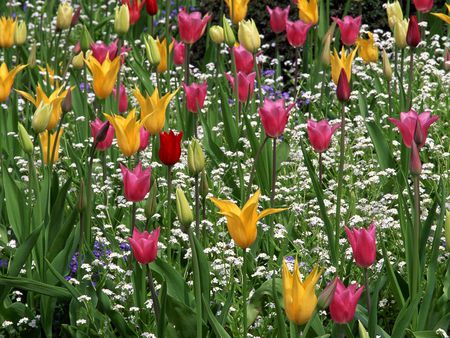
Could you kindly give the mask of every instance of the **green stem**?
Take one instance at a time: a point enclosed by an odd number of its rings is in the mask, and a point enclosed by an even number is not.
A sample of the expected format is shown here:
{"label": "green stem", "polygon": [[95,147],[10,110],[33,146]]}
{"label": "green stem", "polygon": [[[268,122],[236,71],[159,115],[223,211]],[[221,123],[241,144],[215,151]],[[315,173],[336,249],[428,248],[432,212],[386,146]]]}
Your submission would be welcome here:
{"label": "green stem", "polygon": [[232,69],[234,81],[234,89],[235,107],[235,111],[237,123],[239,124],[240,118],[240,111],[239,106],[240,106],[239,102],[238,87],[238,80],[236,64],[236,60],[233,47],[230,50],[231,55],[231,59]]}
{"label": "green stem", "polygon": [[199,174],[195,175],[195,213],[196,225],[195,223],[196,235],[199,236],[200,236],[200,208],[199,189]]}
{"label": "green stem", "polygon": [[410,50],[410,56],[409,75],[409,82],[408,91],[409,105],[410,109],[412,106],[413,96],[412,98],[413,93],[412,86],[413,86],[414,72],[414,56],[415,48],[411,47]]}
{"label": "green stem", "polygon": [[196,303],[196,328],[197,338],[202,338],[202,299],[200,279],[200,273],[199,269],[197,253],[193,236],[192,229],[193,228],[189,227],[188,232],[192,255],[192,259],[194,278],[194,288]]}
{"label": "green stem", "polygon": [[319,183],[322,188],[323,186],[323,178],[322,180],[323,172],[323,167],[322,152],[319,152]]}
{"label": "green stem", "polygon": [[277,148],[276,144],[277,140],[276,138],[273,138],[272,166],[272,173],[271,192],[271,197],[270,204],[271,202],[271,207],[274,207],[275,196],[276,180],[276,169],[277,163],[276,159],[277,155]]}
{"label": "green stem", "polygon": [[[259,106],[261,106],[263,102],[262,85],[261,75],[257,62],[256,53],[253,53],[254,66],[256,74],[258,86],[259,94]],[[237,81],[236,84],[237,86]]]}
{"label": "green stem", "polygon": [[[119,60],[119,67],[117,75],[116,92],[117,110],[117,114],[119,114],[120,110],[120,86],[121,78],[120,73],[121,67],[121,63]],[[117,46],[117,55],[119,58],[121,57],[122,41],[119,36]]]}
{"label": "green stem", "polygon": [[153,308],[155,315],[157,326],[159,326],[160,318],[160,308],[159,301],[155,288],[151,268],[149,263],[148,265],[148,274],[150,293],[151,291],[151,296],[153,304]]}
{"label": "green stem", "polygon": [[368,268],[364,268],[364,275],[365,289],[366,299],[366,303],[368,314],[368,320],[370,320],[371,314],[371,307],[370,294],[369,283],[368,272]]}
{"label": "green stem", "polygon": [[252,166],[252,171],[251,169],[250,177],[247,188],[247,200],[251,192],[252,182],[253,184],[254,175],[256,170],[256,166],[260,156],[263,148],[267,141],[268,141],[269,137],[266,136],[263,141],[260,145],[255,156],[254,162]]}
{"label": "green stem", "polygon": [[247,263],[248,265],[247,259],[248,261],[246,249],[243,249],[243,256],[242,277],[242,304],[243,326],[243,337],[246,338],[247,336],[248,329],[247,318]]}
{"label": "green stem", "polygon": [[414,299],[416,297],[420,280],[420,274],[419,269],[420,263],[419,250],[421,226],[420,223],[420,175],[413,175],[414,197],[414,215],[413,234],[414,256],[414,263],[412,267],[413,275],[411,290],[411,299]]}

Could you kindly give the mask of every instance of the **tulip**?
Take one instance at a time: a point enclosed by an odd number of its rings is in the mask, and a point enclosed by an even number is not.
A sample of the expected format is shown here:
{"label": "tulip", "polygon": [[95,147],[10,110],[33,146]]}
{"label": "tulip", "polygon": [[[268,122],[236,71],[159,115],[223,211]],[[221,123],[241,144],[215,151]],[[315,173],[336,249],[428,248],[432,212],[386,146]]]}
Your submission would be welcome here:
{"label": "tulip", "polygon": [[122,116],[116,115],[112,115],[104,114],[106,118],[113,126],[115,131],[118,144],[120,151],[126,156],[131,156],[136,153],[139,149],[140,143],[140,132],[141,122],[137,121],[135,115],[135,109],[132,109],[126,118]]}
{"label": "tulip", "polygon": [[81,6],[79,6],[75,11],[73,15],[72,16],[71,23],[71,27],[73,27],[77,25],[78,24],[81,12]]}
{"label": "tulip", "polygon": [[358,55],[365,61],[363,62],[369,63],[374,62],[375,64],[378,60],[379,52],[374,40],[373,35],[370,31],[366,34],[368,35],[368,39],[358,38],[356,43],[358,48]]}
{"label": "tulip", "polygon": [[187,227],[193,222],[194,218],[192,210],[186,197],[183,191],[180,187],[177,187],[176,192],[176,208],[177,216],[181,224],[185,227]]}
{"label": "tulip", "polygon": [[83,69],[84,65],[84,55],[82,51],[80,51],[78,55],[73,56],[72,60],[72,64],[74,68],[79,70]]}
{"label": "tulip", "polygon": [[358,49],[355,49],[349,53],[348,55],[343,46],[341,52],[341,57],[339,57],[338,53],[335,48],[333,55],[331,53],[331,73],[333,82],[337,85],[338,83],[339,77],[342,69],[344,69],[348,80],[350,83],[352,71],[352,63]]}
{"label": "tulip", "polygon": [[182,66],[184,64],[185,54],[185,45],[183,42],[179,42],[175,40],[173,40],[174,45],[173,48],[173,60],[174,64],[178,66]]}
{"label": "tulip", "polygon": [[200,12],[187,13],[184,8],[178,15],[178,20],[180,37],[183,42],[190,45],[194,43],[199,40],[204,33],[207,24],[212,17],[208,14],[203,17]]}
{"label": "tulip", "polygon": [[253,72],[254,68],[254,62],[253,55],[240,45],[236,47],[231,48],[234,54],[236,66],[236,71],[238,72],[242,72],[246,74]]}
{"label": "tulip", "polygon": [[101,99],[105,99],[111,94],[115,84],[119,70],[120,66],[120,58],[118,55],[112,62],[107,55],[103,63],[101,63],[94,57],[90,56],[85,62],[91,73],[93,78],[93,89],[96,95]]}
{"label": "tulip", "polygon": [[375,225],[372,221],[368,229],[360,228],[362,229],[355,229],[350,230],[347,226],[344,227],[350,244],[352,248],[353,256],[357,265],[363,268],[367,268],[371,266],[374,262],[376,258],[376,242],[375,229]]}
{"label": "tulip", "polygon": [[30,53],[28,57],[27,63],[30,68],[34,68],[36,66],[37,52],[37,46],[36,42],[33,42]]}
{"label": "tulip", "polygon": [[258,190],[246,203],[241,210],[234,202],[227,200],[222,200],[212,197],[211,200],[220,210],[219,214],[225,216],[227,220],[227,228],[232,238],[237,245],[243,249],[250,247],[256,239],[257,231],[257,222],[261,219],[269,215],[278,213],[287,209],[283,208],[270,208],[265,210],[260,213],[257,212],[259,198],[260,196],[260,191]]}
{"label": "tulip", "polygon": [[88,49],[91,48],[92,43],[93,45],[93,40],[86,26],[84,25],[83,25],[80,38],[80,47],[83,52],[87,52]]}
{"label": "tulip", "polygon": [[392,3],[389,3],[389,1],[386,5],[386,9],[388,18],[388,23],[391,30],[393,31],[395,26],[396,22],[403,21],[403,14],[401,6],[398,0],[396,0]]}
{"label": "tulip", "polygon": [[27,27],[25,22],[21,21],[16,27],[14,34],[14,41],[15,45],[22,45],[26,42],[27,36]]}
{"label": "tulip", "polygon": [[168,93],[161,97],[159,95],[158,90],[159,89],[155,88],[151,96],[147,93],[145,93],[145,98],[141,93],[137,87],[132,91],[137,100],[140,106],[141,110],[141,117],[144,126],[147,131],[153,136],[159,134],[164,127],[165,122],[166,118],[166,109],[169,104],[171,99],[175,96],[178,90],[172,93]]}
{"label": "tulip", "polygon": [[133,232],[133,236],[128,238],[135,258],[139,263],[143,264],[147,264],[152,262],[156,259],[157,255],[158,244],[158,240],[160,233],[160,229],[159,227],[150,233],[146,231],[141,233],[135,226]]}
{"label": "tulip", "polygon": [[169,132],[162,132],[159,134],[160,138],[160,147],[158,153],[159,158],[162,163],[168,166],[171,166],[175,164],[179,161],[181,154],[181,142],[183,134],[181,130],[177,136],[171,129]]}
{"label": "tulip", "polygon": [[147,58],[152,66],[158,66],[161,61],[161,57],[157,43],[155,39],[150,35],[146,36],[148,37],[144,37],[144,40]]}
{"label": "tulip", "polygon": [[115,11],[114,24],[114,28],[116,33],[120,35],[123,35],[127,33],[129,29],[130,25],[130,14],[128,6],[124,4],[123,3],[120,7],[116,7]]}
{"label": "tulip", "polygon": [[385,50],[383,49],[382,59],[383,63],[383,72],[386,79],[389,83],[392,79],[392,70],[388,56]]}
{"label": "tulip", "polygon": [[59,5],[57,12],[56,28],[59,30],[62,30],[70,28],[72,20],[73,11],[73,7],[67,2],[64,1],[64,2]]}
{"label": "tulip", "polygon": [[217,25],[213,25],[209,30],[209,35],[211,39],[214,43],[219,45],[224,42],[224,32],[223,28]]}
{"label": "tulip", "polygon": [[348,101],[350,98],[351,91],[350,84],[347,78],[346,73],[344,69],[342,69],[339,78],[336,91],[337,97],[339,101],[344,102]]}
{"label": "tulip", "polygon": [[[327,32],[323,39],[323,46],[321,54],[321,61],[323,65],[328,67],[330,64],[331,60],[330,53],[331,55],[330,48],[332,37],[333,33],[334,35],[334,29],[332,33],[332,31]],[[335,23],[332,24],[335,26]],[[332,28],[332,26],[329,27]]]}
{"label": "tulip", "polygon": [[417,46],[421,41],[421,35],[420,30],[416,16],[411,16],[409,22],[407,31],[406,36],[406,41],[409,46],[413,48],[417,47]]}
{"label": "tulip", "polygon": [[188,166],[189,174],[192,176],[196,176],[200,174],[203,170],[205,166],[205,157],[203,151],[199,142],[197,139],[193,139],[190,143],[188,147]]}
{"label": "tulip", "polygon": [[308,119],[307,124],[307,131],[309,140],[313,148],[316,152],[321,153],[325,151],[329,148],[332,136],[335,132],[340,126],[340,123],[335,123],[337,124],[330,125],[327,119],[324,119],[318,122]]}
{"label": "tulip", "polygon": [[261,41],[259,33],[255,23],[253,19],[249,20],[244,20],[240,22],[239,21],[238,37],[240,44],[248,51],[253,54],[257,52],[261,45]]}
{"label": "tulip", "polygon": [[[108,45],[106,43],[102,42],[94,43],[90,44],[90,48],[92,52],[92,56],[101,64],[103,64],[103,63],[108,56],[110,61],[112,61],[116,58],[118,49],[118,40],[114,41]],[[124,50],[122,49],[121,53]]]}
{"label": "tulip", "polygon": [[144,128],[146,127],[141,127],[140,132],[140,142],[139,151],[142,151],[146,149],[147,147],[148,146],[150,133]]}
{"label": "tulip", "polygon": [[200,189],[200,194],[204,199],[208,195],[209,189],[209,185],[207,176],[205,170],[204,170],[201,172],[200,183],[199,191]]}
{"label": "tulip", "polygon": [[72,90],[73,89],[69,88],[65,97],[61,104],[61,108],[63,113],[67,113],[71,111],[73,107],[72,102]]}
{"label": "tulip", "polygon": [[130,0],[122,0],[122,4],[127,5],[129,12],[129,19],[130,25],[134,25],[139,19],[140,17],[140,13],[145,3],[145,0],[133,0],[133,4],[130,4]]}
{"label": "tulip", "polygon": [[40,71],[40,75],[43,76],[44,84],[47,85],[47,80],[49,80],[50,84],[52,87],[56,85],[57,87],[59,84],[59,80],[57,79],[55,79],[55,71],[47,64],[45,68],[40,66],[38,66],[38,67]]}
{"label": "tulip", "polygon": [[408,111],[410,112],[400,112],[400,120],[393,118],[388,118],[389,121],[396,125],[402,135],[403,141],[406,147],[411,148],[412,143],[414,138],[417,122],[419,122],[419,126],[421,130],[422,134],[422,138],[421,142],[417,145],[421,149],[425,143],[429,127],[440,118],[437,115],[431,116],[431,113],[427,111],[420,114],[413,110]]}
{"label": "tulip", "polygon": [[16,26],[16,20],[10,17],[7,17],[3,16],[1,17],[0,18],[0,48],[9,48],[13,46],[14,42],[14,38]]}
{"label": "tulip", "polygon": [[[59,157],[59,148],[60,140],[64,130],[65,129],[61,128],[59,133],[53,133],[49,136],[50,132],[47,130],[39,135],[40,139],[42,154],[44,164],[48,164],[51,163],[51,159],[53,159],[53,163],[58,161]],[[53,149],[55,149],[55,153],[53,155]],[[57,134],[58,134],[58,138],[56,138]],[[50,143],[48,138],[50,137]],[[56,146],[54,145],[56,141]]]}
{"label": "tulip", "polygon": [[[10,71],[8,69],[7,65],[3,62],[0,67],[0,103],[6,101],[9,96],[12,87],[14,82],[15,76],[27,66],[25,65],[19,65],[14,68]],[[0,36],[2,36],[3,32],[1,35]]]}
{"label": "tulip", "polygon": [[291,109],[296,105],[293,103],[286,108],[284,100],[280,99],[275,101],[265,98],[263,106],[259,108],[259,113],[265,132],[267,136],[273,138],[277,138],[283,134],[286,125],[289,117],[289,113]]}
{"label": "tulip", "polygon": [[43,132],[47,127],[52,116],[52,105],[41,102],[37,108],[33,116],[32,121],[32,127],[34,131],[38,134]]}
{"label": "tulip", "polygon": [[293,273],[290,272],[285,260],[283,258],[282,273],[282,282],[284,306],[286,314],[289,320],[293,322],[297,325],[302,325],[306,323],[311,319],[316,307],[318,301],[315,292],[315,286],[322,273],[316,265],[303,282],[302,280],[299,269],[297,258],[295,260]]}
{"label": "tulip", "polygon": [[394,28],[394,35],[395,43],[398,48],[403,49],[407,46],[406,38],[409,22],[409,20],[405,19],[404,20],[396,22]]}
{"label": "tulip", "polygon": [[188,112],[189,111],[193,113],[198,113],[203,107],[204,103],[207,93],[207,82],[205,81],[204,83],[200,84],[193,83],[187,86],[184,82],[182,85],[185,92]]}
{"label": "tulip", "polygon": [[350,16],[345,16],[342,20],[336,17],[332,17],[333,21],[337,23],[340,29],[341,33],[341,40],[344,45],[349,46],[353,45],[355,43],[358,36],[361,25],[362,16],[360,16],[353,18]]}
{"label": "tulip", "polygon": [[225,0],[226,5],[227,4],[232,22],[237,25],[238,24],[243,20],[244,20],[247,14],[248,6],[250,0]]}
{"label": "tulip", "polygon": [[353,319],[358,302],[365,286],[361,286],[358,290],[356,284],[352,284],[347,289],[340,280],[341,279],[337,278],[337,284],[335,292],[331,303],[329,307],[330,314],[334,322],[341,324],[345,324],[349,322]]}
{"label": "tulip", "polygon": [[324,309],[328,308],[333,298],[337,285],[337,277],[335,277],[332,282],[328,283],[319,296],[317,304],[319,308],[323,310]]}
{"label": "tulip", "polygon": [[[125,86],[121,82],[119,89],[119,112],[121,113],[125,113],[128,109],[128,99]],[[113,90],[113,94],[115,99],[117,100],[117,96],[116,89],[114,86]]]}
{"label": "tulip", "polygon": [[28,133],[23,125],[19,122],[18,125],[18,130],[19,140],[23,151],[28,155],[32,155],[34,149],[32,140],[31,139]]}
{"label": "tulip", "polygon": [[[158,65],[156,70],[158,73],[162,73],[166,71],[167,71],[168,63],[168,59],[173,48],[174,43],[173,40],[167,48],[167,41],[168,40],[164,39],[161,41],[157,37],[156,42],[160,56],[160,61]],[[167,54],[167,50],[168,48],[169,54],[169,56]]]}
{"label": "tulip", "polygon": [[416,142],[412,142],[410,158],[410,162],[409,165],[411,174],[416,176],[420,175],[422,171],[422,167],[419,150],[417,146]]}
{"label": "tulip", "polygon": [[148,14],[148,15],[153,16],[157,14],[158,10],[158,1],[156,0],[146,0],[146,10]]}
{"label": "tulip", "polygon": [[225,42],[230,48],[234,46],[236,41],[236,39],[233,30],[230,25],[228,21],[225,16],[224,14],[223,16],[222,23],[224,31],[224,36]]}
{"label": "tulip", "polygon": [[134,202],[138,202],[144,200],[146,195],[149,191],[150,187],[151,166],[143,171],[141,161],[139,164],[131,171],[124,165],[120,163],[120,166],[124,188],[124,192],[125,198],[129,201]]}
{"label": "tulip", "polygon": [[[250,73],[248,75],[242,72],[238,72],[237,76],[238,84],[238,97],[240,102],[245,102],[252,97],[254,89],[254,85],[256,76],[255,72]],[[227,73],[225,75],[228,80],[231,84],[234,92],[235,85],[233,76]]]}
{"label": "tulip", "polygon": [[94,121],[90,123],[91,130],[91,134],[94,140],[94,144],[96,144],[96,149],[102,151],[107,149],[111,147],[114,136],[114,128],[110,123],[109,125],[106,134],[101,141],[98,139],[100,132],[105,126],[108,122],[103,122],[97,117]]}
{"label": "tulip", "polygon": [[286,31],[287,39],[289,43],[292,47],[297,48],[304,45],[305,42],[307,37],[308,32],[311,26],[311,24],[304,23],[303,21],[299,20],[292,22],[288,20],[286,26]]}
{"label": "tulip", "polygon": [[[445,22],[450,25],[450,15],[446,15],[442,13],[430,13],[433,15],[437,17]],[[447,9],[447,12],[450,13],[450,4],[445,4]]]}
{"label": "tulip", "polygon": [[297,4],[299,11],[299,18],[304,22],[312,25],[316,25],[317,24],[319,20],[318,9],[318,5],[317,0],[297,0]]}
{"label": "tulip", "polygon": [[286,21],[287,23],[290,7],[291,6],[287,6],[284,10],[278,6],[273,9],[272,9],[268,6],[266,6],[267,11],[269,12],[270,18],[270,24],[271,28],[274,33],[281,33],[285,31],[286,29]]}
{"label": "tulip", "polygon": [[51,130],[55,128],[60,119],[62,112],[62,108],[61,104],[65,98],[69,90],[62,90],[62,87],[58,87],[54,90],[50,96],[47,96],[39,83],[36,90],[36,96],[35,98],[31,95],[23,91],[16,91],[19,93],[26,99],[32,103],[37,109],[43,103],[52,107],[52,114],[47,126],[47,130]]}
{"label": "tulip", "polygon": [[446,209],[445,231],[445,235],[446,247],[447,251],[450,251],[450,211]]}
{"label": "tulip", "polygon": [[433,6],[434,0],[413,0],[414,5],[419,12],[423,13],[427,13],[431,10]]}

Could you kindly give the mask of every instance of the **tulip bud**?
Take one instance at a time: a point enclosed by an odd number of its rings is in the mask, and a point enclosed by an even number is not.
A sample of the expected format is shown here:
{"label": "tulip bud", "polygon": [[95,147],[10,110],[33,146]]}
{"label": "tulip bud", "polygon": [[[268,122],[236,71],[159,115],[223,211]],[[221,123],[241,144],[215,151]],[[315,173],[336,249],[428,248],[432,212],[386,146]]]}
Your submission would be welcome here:
{"label": "tulip bud", "polygon": [[90,47],[93,42],[93,40],[86,26],[83,26],[82,33],[81,31],[80,46],[82,51],[85,52],[90,49]]}
{"label": "tulip bud", "polygon": [[82,50],[81,52],[76,55],[72,58],[72,64],[75,69],[83,69],[84,65],[84,58]]}
{"label": "tulip bud", "polygon": [[446,209],[445,231],[446,245],[447,252],[448,251],[450,251],[450,211]]}
{"label": "tulip bud", "polygon": [[408,20],[404,19],[406,20],[398,21],[396,22],[394,28],[394,35],[395,43],[398,48],[403,49],[407,46],[406,37],[406,35],[408,27]]}
{"label": "tulip bud", "polygon": [[79,195],[78,197],[77,208],[80,213],[86,208],[87,202],[86,190],[85,187],[84,180],[81,180],[80,182]]}
{"label": "tulip bud", "polygon": [[415,142],[413,141],[411,145],[410,165],[410,171],[412,175],[420,175],[422,170],[422,168],[419,151],[417,146]]}
{"label": "tulip bud", "polygon": [[360,338],[370,338],[369,334],[368,333],[361,322],[358,319],[358,329]]}
{"label": "tulip bud", "polygon": [[341,69],[341,70],[337,86],[336,92],[338,100],[342,102],[345,102],[349,100],[351,91],[349,82],[348,81],[346,73],[344,69]]}
{"label": "tulip bud", "polygon": [[37,55],[36,57],[37,51],[37,47],[36,42],[34,42],[31,49],[30,53],[28,57],[28,62],[27,60],[28,67],[33,68],[36,66],[36,61]]}
{"label": "tulip bud", "polygon": [[200,144],[198,140],[197,139],[193,139],[189,145],[188,148],[188,169],[191,176],[196,176],[201,172],[202,172],[205,166],[205,158]]}
{"label": "tulip bud", "polygon": [[127,33],[129,29],[130,25],[130,16],[129,9],[127,5],[122,4],[120,7],[116,7],[115,11],[114,28],[116,33],[120,35],[123,35]]}
{"label": "tulip bud", "polygon": [[21,146],[23,150],[26,154],[31,155],[33,152],[33,142],[32,142],[30,137],[23,125],[19,122],[18,125],[18,129],[19,139]]}
{"label": "tulip bud", "polygon": [[104,141],[106,137],[110,126],[110,122],[108,121],[107,121],[100,130],[95,138],[94,143],[94,148],[96,148],[98,144]]}
{"label": "tulip bud", "polygon": [[225,43],[231,48],[232,46],[233,48],[236,42],[236,39],[232,29],[224,14],[223,19],[223,26]]}
{"label": "tulip bud", "polygon": [[52,115],[52,106],[51,104],[47,104],[41,103],[34,113],[32,120],[32,127],[34,131],[38,134],[44,131],[47,127],[49,122]]}
{"label": "tulip bud", "polygon": [[204,199],[208,195],[209,189],[209,184],[207,176],[205,171],[204,169],[201,173],[200,181],[200,185],[199,189],[200,194]]}
{"label": "tulip bud", "polygon": [[159,64],[161,60],[161,56],[156,41],[152,36],[149,36],[145,39],[144,37],[144,41],[146,49],[147,57],[151,65],[155,66],[159,65]]}
{"label": "tulip bud", "polygon": [[63,101],[61,105],[62,109],[63,112],[66,113],[72,110],[72,94],[70,87],[67,92],[66,96]]}
{"label": "tulip bud", "polygon": [[224,32],[223,28],[217,25],[213,25],[209,30],[209,35],[211,39],[214,43],[219,44],[223,43],[225,38],[224,36]]}
{"label": "tulip bud", "polygon": [[417,47],[417,46],[421,41],[421,35],[420,30],[416,16],[411,16],[410,19],[408,26],[406,37],[406,41],[409,46],[413,48]]}
{"label": "tulip bud", "polygon": [[419,119],[417,117],[414,133],[414,142],[418,145],[423,145],[425,142],[426,137],[425,137],[421,123]]}
{"label": "tulip bud", "polygon": [[184,193],[181,189],[182,188],[177,187],[176,192],[176,206],[177,216],[181,224],[186,227],[190,225],[192,223],[194,219],[192,210],[188,202]]}
{"label": "tulip bud", "polygon": [[157,189],[156,184],[152,183],[151,186],[147,200],[144,208],[144,212],[147,219],[150,219],[156,213],[157,201]]}
{"label": "tulip bud", "polygon": [[62,30],[67,29],[70,27],[72,20],[73,10],[72,6],[68,3],[64,2],[58,6],[57,15],[56,27],[58,30]]}
{"label": "tulip bud", "polygon": [[239,23],[238,38],[240,43],[245,49],[251,53],[255,54],[260,47],[261,41],[258,30],[255,23],[253,19],[248,20],[244,20]]}
{"label": "tulip bud", "polygon": [[383,60],[383,72],[386,79],[389,83],[392,79],[392,69],[390,64],[389,59],[385,50],[383,48],[382,62]]}
{"label": "tulip bud", "polygon": [[323,46],[321,56],[321,61],[324,66],[329,66],[331,57],[330,47],[332,36],[328,34],[326,34],[324,38]]}
{"label": "tulip bud", "polygon": [[335,279],[325,287],[319,296],[317,304],[319,308],[323,310],[324,309],[328,308],[333,298],[337,285],[337,278],[333,278]]}
{"label": "tulip bud", "polygon": [[71,27],[73,27],[77,25],[79,21],[81,10],[81,6],[79,6],[76,10],[72,17],[71,23]]}
{"label": "tulip bud", "polygon": [[27,27],[25,22],[21,21],[20,22],[18,25],[17,24],[14,33],[14,43],[17,45],[21,45],[25,43],[27,38]]}

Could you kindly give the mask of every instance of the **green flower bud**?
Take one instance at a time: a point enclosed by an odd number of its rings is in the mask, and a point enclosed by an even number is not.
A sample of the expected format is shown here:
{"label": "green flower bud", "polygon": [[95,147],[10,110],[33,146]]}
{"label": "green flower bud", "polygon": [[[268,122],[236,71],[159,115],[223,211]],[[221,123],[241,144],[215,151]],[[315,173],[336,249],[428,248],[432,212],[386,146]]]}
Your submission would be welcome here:
{"label": "green flower bud", "polygon": [[156,184],[152,183],[151,186],[149,193],[144,209],[145,215],[147,219],[150,219],[156,213],[157,201],[157,189]]}
{"label": "green flower bud", "polygon": [[129,10],[127,5],[122,4],[120,7],[116,7],[115,11],[114,28],[116,33],[120,35],[123,35],[127,33],[129,29],[130,25],[130,15]]}
{"label": "green flower bud", "polygon": [[385,50],[383,49],[382,59],[383,63],[383,72],[386,79],[389,83],[392,79],[392,69],[390,64],[389,59]]}
{"label": "green flower bud", "polygon": [[35,132],[39,134],[40,133],[44,131],[47,127],[49,122],[52,115],[52,106],[51,104],[47,104],[41,103],[34,113],[32,120],[32,127]]}
{"label": "green flower bud", "polygon": [[83,51],[85,52],[90,49],[91,45],[93,42],[93,40],[86,26],[83,26],[80,39],[80,46],[82,50]]}
{"label": "green flower bud", "polygon": [[18,128],[19,140],[23,150],[26,154],[31,155],[33,152],[33,144],[29,135],[23,125],[19,122],[18,124]]}
{"label": "green flower bud", "polygon": [[177,187],[176,192],[176,206],[177,216],[181,224],[185,227],[189,226],[193,221],[194,219],[193,213],[184,193],[181,189],[182,188]]}
{"label": "green flower bud", "polygon": [[217,25],[213,25],[209,30],[209,35],[212,41],[217,44],[222,44],[220,43],[224,42],[224,32],[223,28]]}
{"label": "green flower bud", "polygon": [[188,148],[188,166],[189,174],[192,176],[196,176],[202,172],[205,166],[205,159],[203,151],[199,142],[197,139],[193,139],[189,145]]}
{"label": "green flower bud", "polygon": [[200,195],[205,199],[209,191],[209,184],[207,176],[205,171],[204,169],[201,173],[200,184]]}
{"label": "green flower bud", "polygon": [[152,36],[147,36],[149,37],[143,39],[145,44],[147,57],[149,61],[152,66],[158,66],[161,60],[161,56],[156,41]]}
{"label": "green flower bud", "polygon": [[235,46],[236,40],[236,39],[232,29],[224,14],[223,18],[223,22],[224,38],[226,43],[230,48]]}
{"label": "green flower bud", "polygon": [[361,322],[359,320],[358,322],[358,326],[359,334],[360,338],[370,338],[368,333]]}

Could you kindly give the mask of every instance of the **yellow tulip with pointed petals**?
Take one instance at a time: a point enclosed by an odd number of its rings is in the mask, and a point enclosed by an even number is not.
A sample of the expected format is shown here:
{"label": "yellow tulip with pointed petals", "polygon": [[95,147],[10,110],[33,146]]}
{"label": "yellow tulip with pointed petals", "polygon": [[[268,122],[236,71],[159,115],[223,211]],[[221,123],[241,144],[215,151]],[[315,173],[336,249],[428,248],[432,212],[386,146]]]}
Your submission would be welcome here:
{"label": "yellow tulip with pointed petals", "polygon": [[141,110],[141,117],[144,126],[147,131],[152,135],[157,135],[161,132],[164,127],[166,119],[166,110],[171,100],[177,93],[178,89],[175,92],[166,94],[162,97],[159,96],[158,90],[159,89],[155,88],[151,96],[147,92],[145,98],[144,96],[137,87],[132,91],[137,100],[140,106]]}
{"label": "yellow tulip with pointed petals", "polygon": [[227,227],[230,234],[236,244],[243,249],[245,249],[251,246],[255,240],[257,235],[257,222],[264,217],[286,210],[286,208],[271,208],[264,210],[260,213],[257,212],[259,198],[260,196],[260,190],[258,190],[246,203],[242,209],[241,209],[233,202],[226,200],[222,200],[212,197],[211,200],[220,210],[219,214],[225,216],[227,220]]}
{"label": "yellow tulip with pointed petals", "polygon": [[90,56],[85,62],[91,73],[93,77],[93,89],[98,98],[105,99],[111,94],[113,89],[115,85],[120,66],[120,56],[118,56],[111,61],[108,53],[102,64],[94,56]]}
{"label": "yellow tulip with pointed petals", "polygon": [[229,9],[229,13],[233,23],[237,24],[242,21],[246,17],[248,8],[248,5],[250,0],[224,0],[227,5]]}
{"label": "yellow tulip with pointed petals", "polygon": [[[168,58],[167,51],[167,40],[165,39],[164,38],[161,42],[158,37],[156,40],[156,44],[158,48],[160,55],[160,61],[156,69],[157,73],[163,73],[167,71],[168,65],[168,61],[167,63]],[[168,47],[169,51],[169,58],[173,48],[174,42],[172,41]]]}
{"label": "yellow tulip with pointed petals", "polygon": [[316,25],[317,24],[319,20],[318,9],[318,5],[317,0],[298,0],[297,2],[297,6],[299,10],[299,18],[304,22],[309,24]]}
{"label": "yellow tulip with pointed petals", "polygon": [[[446,15],[442,13],[430,13],[433,15],[437,17],[445,22],[450,25],[450,15]],[[445,4],[447,8],[447,12],[450,13],[450,4]]]}
{"label": "yellow tulip with pointed petals", "polygon": [[[65,129],[61,128],[56,140],[56,132],[52,134],[47,130],[39,135],[44,164],[49,164],[53,157],[53,163],[57,162],[59,158],[59,148],[60,140],[64,130]],[[54,147],[55,149],[54,155],[52,155]],[[50,143],[48,140],[50,133]],[[54,145],[56,141],[56,148]]]}
{"label": "yellow tulip with pointed petals", "polygon": [[14,42],[14,38],[16,26],[16,20],[10,17],[7,17],[3,16],[1,17],[0,18],[0,48],[9,48],[13,46]]}
{"label": "yellow tulip with pointed petals", "polygon": [[135,108],[129,112],[126,118],[122,116],[118,115],[113,115],[103,114],[106,118],[113,126],[115,130],[115,133],[119,148],[125,156],[131,156],[136,153],[139,149],[140,143],[140,130],[142,122],[136,120]]}
{"label": "yellow tulip with pointed petals", "polygon": [[19,65],[14,68],[10,71],[9,71],[7,66],[6,63],[2,63],[0,67],[0,103],[6,101],[9,96],[12,86],[13,85],[15,76],[22,70],[27,66],[25,65]]}
{"label": "yellow tulip with pointed petals", "polygon": [[57,86],[59,86],[59,80],[57,79],[55,79],[55,72],[47,63],[46,67],[38,66],[39,70],[40,70],[39,74],[41,75],[44,82],[45,83],[49,82],[52,87]]}
{"label": "yellow tulip with pointed petals", "polygon": [[379,53],[378,48],[375,44],[372,32],[368,32],[368,39],[358,38],[356,43],[358,47],[358,55],[367,63],[376,62],[378,61]]}
{"label": "yellow tulip with pointed petals", "polygon": [[331,73],[333,82],[337,85],[339,78],[340,73],[343,68],[347,76],[349,82],[351,78],[352,68],[352,63],[357,51],[358,47],[356,48],[348,54],[342,46],[341,55],[340,57],[338,53],[335,49],[331,56]]}
{"label": "yellow tulip with pointed petals", "polygon": [[283,260],[282,271],[282,278],[283,296],[285,311],[288,319],[298,325],[302,325],[308,322],[311,318],[317,305],[317,297],[315,293],[315,285],[319,279],[322,273],[321,269],[320,271],[316,265],[311,272],[306,278],[303,283],[299,272],[299,268],[297,258],[295,260],[293,273],[290,272],[285,260]]}

